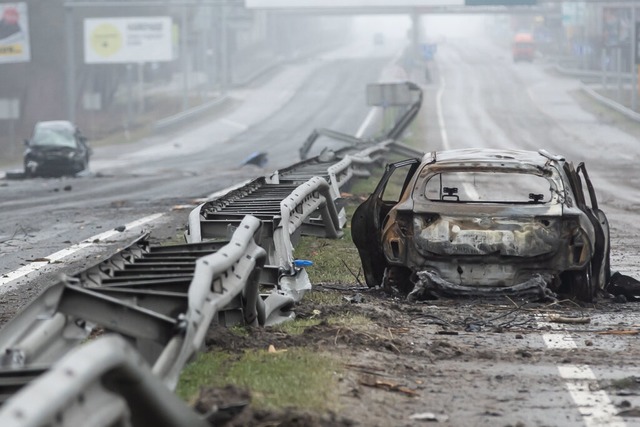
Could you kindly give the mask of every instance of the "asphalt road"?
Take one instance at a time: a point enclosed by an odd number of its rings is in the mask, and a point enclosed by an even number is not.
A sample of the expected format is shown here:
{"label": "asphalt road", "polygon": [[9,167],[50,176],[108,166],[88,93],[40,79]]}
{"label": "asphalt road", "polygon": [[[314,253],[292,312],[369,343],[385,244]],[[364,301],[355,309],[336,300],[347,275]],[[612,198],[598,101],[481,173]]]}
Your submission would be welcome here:
{"label": "asphalt road", "polygon": [[[305,61],[288,65],[247,87],[229,92],[229,108],[213,117],[210,121],[139,141],[95,148],[89,173],[79,177],[0,181],[0,294],[4,293],[4,319],[43,287],[57,279],[59,273],[72,273],[132,239],[144,230],[150,230],[156,239],[177,238],[187,223],[187,215],[196,200],[227,187],[289,165],[299,161],[298,150],[314,127],[325,127],[352,134],[357,132],[369,113],[365,100],[365,83],[377,82],[401,49],[401,44],[373,45],[369,39]],[[264,169],[240,165],[254,151],[268,152],[269,162]],[[125,231],[105,236],[99,234],[128,224]],[[36,272],[24,275],[25,269],[44,266]],[[142,218],[146,223],[134,228],[132,223]],[[70,246],[72,253],[63,252]]]}
{"label": "asphalt road", "polygon": [[[421,394],[419,406],[394,397],[379,408],[379,415],[401,404],[405,414],[434,411],[448,419],[445,425],[530,426],[609,426],[640,425],[636,416],[618,416],[624,409],[640,407],[637,391],[620,390],[609,385],[638,375],[637,331],[640,309],[633,303],[620,305],[604,303],[587,307],[564,308],[565,314],[585,316],[591,321],[585,326],[551,323],[544,311],[554,306],[521,307],[508,303],[499,307],[505,314],[512,308],[520,317],[535,316],[523,325],[498,334],[490,328],[455,329],[457,336],[440,339],[433,336],[442,327],[422,326],[407,339],[419,349],[441,341],[456,351],[428,366],[421,366],[410,376],[430,381]],[[530,63],[513,63],[508,50],[482,40],[451,41],[439,47],[433,83],[426,88],[429,94],[421,119],[428,123],[423,147],[426,151],[459,148],[545,149],[564,156],[575,163],[585,162],[603,211],[607,214],[611,227],[612,269],[639,278],[640,254],[638,212],[640,178],[637,172],[640,149],[637,136],[619,130],[615,125],[585,111],[575,99],[580,82],[550,73],[541,61]],[[475,302],[468,304],[425,307],[421,310],[436,318],[466,317],[466,324],[475,319],[487,319],[496,306]],[[418,366],[414,360],[393,355],[393,363]],[[627,329],[632,335],[615,335]],[[420,336],[432,337],[420,343]]]}
{"label": "asphalt road", "polygon": [[[386,379],[418,388],[418,397],[359,387],[357,381],[344,380],[341,395],[350,417],[370,425],[416,425],[408,416],[431,411],[441,417],[440,425],[511,426],[617,426],[640,425],[635,417],[618,415],[624,409],[640,407],[637,389],[623,391],[611,385],[614,381],[639,377],[637,335],[640,316],[634,303],[564,308],[564,314],[589,317],[589,325],[566,325],[549,320],[550,306],[492,305],[471,301],[405,307],[373,307],[402,331],[397,338],[408,351],[403,353],[366,348],[357,354],[345,353]],[[208,124],[182,133],[131,144],[97,150],[92,169],[96,175],[75,179],[8,182],[0,190],[0,271],[9,271],[114,227],[158,212],[165,215],[151,222],[153,232],[166,237],[176,236],[186,221],[187,211],[170,209],[257,174],[261,171],[236,167],[253,150],[269,151],[269,171],[296,161],[299,146],[314,127],[327,127],[355,134],[367,115],[363,82],[375,81],[393,56],[393,49],[373,50],[370,45],[290,67],[264,84],[235,93],[238,107]],[[542,63],[513,63],[507,50],[479,40],[449,41],[439,47],[421,118],[425,123],[424,150],[472,147],[543,149],[586,163],[604,210],[611,224],[612,268],[638,277],[640,228],[636,213],[639,202],[637,164],[640,154],[637,137],[623,132],[582,109],[571,94],[579,89],[577,81],[548,73]],[[39,271],[0,286],[5,317],[54,276]],[[136,227],[110,245],[98,243],[47,267],[47,271],[74,269],[140,232]],[[505,312],[517,317],[510,326],[494,328]],[[447,336],[439,334],[444,328],[433,319],[449,324]],[[424,358],[426,349],[433,358]]]}

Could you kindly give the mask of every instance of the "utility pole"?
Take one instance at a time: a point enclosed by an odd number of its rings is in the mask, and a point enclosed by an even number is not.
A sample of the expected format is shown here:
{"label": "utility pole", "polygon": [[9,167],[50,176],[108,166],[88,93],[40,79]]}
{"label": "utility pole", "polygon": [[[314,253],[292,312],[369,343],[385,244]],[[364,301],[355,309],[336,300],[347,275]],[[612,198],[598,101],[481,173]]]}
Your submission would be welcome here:
{"label": "utility pole", "polygon": [[187,8],[183,6],[181,7],[180,42],[180,55],[182,67],[183,86],[182,93],[182,111],[186,111],[189,107],[189,91],[188,68],[187,41]]}
{"label": "utility pole", "polygon": [[76,74],[75,42],[74,15],[74,8],[70,5],[65,5],[65,17],[67,58],[66,77],[67,107],[67,119],[75,124],[76,100],[76,86],[75,88]]}
{"label": "utility pole", "polygon": [[638,82],[640,71],[640,23],[638,23],[637,9],[635,4],[631,4],[631,31],[632,35],[631,40],[631,59],[630,63],[631,67],[631,106],[632,110],[637,111],[638,107]]}

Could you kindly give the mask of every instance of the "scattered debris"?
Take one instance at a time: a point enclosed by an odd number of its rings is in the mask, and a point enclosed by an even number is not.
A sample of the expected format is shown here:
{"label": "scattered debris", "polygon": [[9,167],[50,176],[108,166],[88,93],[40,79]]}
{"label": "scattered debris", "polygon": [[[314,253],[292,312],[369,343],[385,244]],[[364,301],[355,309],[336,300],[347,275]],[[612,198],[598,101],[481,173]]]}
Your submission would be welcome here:
{"label": "scattered debris", "polygon": [[360,293],[356,293],[355,295],[351,296],[347,296],[343,297],[344,300],[352,304],[358,304],[363,302],[364,300],[364,298],[362,294]]}
{"label": "scattered debris", "polygon": [[420,393],[403,385],[387,380],[382,379],[371,376],[364,376],[359,382],[360,384],[368,387],[377,388],[389,391],[399,392],[409,396],[416,396],[420,395]]}
{"label": "scattered debris", "polygon": [[72,190],[72,186],[71,185],[67,185],[62,189],[65,191],[70,191]]}
{"label": "scattered debris", "polygon": [[195,208],[196,205],[186,204],[179,204],[181,205],[176,205],[172,206],[171,210],[173,211],[180,210],[192,209]]}
{"label": "scattered debris", "polygon": [[126,230],[126,226],[124,225],[120,225],[122,226],[118,226],[114,228],[114,230],[120,232],[124,232]]}
{"label": "scattered debris", "polygon": [[590,317],[583,317],[585,316],[578,317],[570,317],[562,316],[554,314],[548,315],[548,321],[553,323],[576,324],[589,324],[591,321]]}
{"label": "scattered debris", "polygon": [[618,412],[617,415],[623,417],[640,417],[640,407],[634,407],[632,408],[623,410]]}
{"label": "scattered debris", "polygon": [[262,168],[266,166],[268,162],[268,156],[266,152],[261,152],[257,151],[252,153],[246,158],[241,162],[241,166],[254,165]]}
{"label": "scattered debris", "polygon": [[270,353],[274,354],[279,353],[287,352],[287,349],[281,349],[277,350],[274,345],[270,344],[268,347],[267,352]]}
{"label": "scattered debris", "polygon": [[616,302],[636,301],[640,301],[640,282],[632,277],[616,272],[612,274],[605,290],[609,293],[617,297],[624,296],[626,301],[618,301]]}
{"label": "scattered debris", "polygon": [[417,413],[410,416],[409,419],[417,421],[442,422],[446,422],[450,418],[446,415],[441,414],[437,414],[430,412],[425,412],[421,413]]}
{"label": "scattered debris", "polygon": [[598,334],[605,335],[636,335],[640,334],[640,330],[611,330],[607,331],[602,331],[598,332]]}

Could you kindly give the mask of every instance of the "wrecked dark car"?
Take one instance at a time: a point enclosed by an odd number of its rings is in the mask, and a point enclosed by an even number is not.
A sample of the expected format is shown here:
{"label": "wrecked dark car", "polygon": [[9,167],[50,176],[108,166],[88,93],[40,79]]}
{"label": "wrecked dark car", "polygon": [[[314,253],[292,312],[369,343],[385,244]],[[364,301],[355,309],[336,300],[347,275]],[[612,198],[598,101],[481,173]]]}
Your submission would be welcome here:
{"label": "wrecked dark car", "polygon": [[87,144],[87,140],[71,122],[65,121],[43,121],[36,124],[32,138],[25,141],[26,149],[24,155],[24,169],[26,177],[39,176],[51,176],[74,175],[88,168],[91,149]]}
{"label": "wrecked dark car", "polygon": [[589,302],[606,285],[610,277],[609,252],[609,227],[605,214],[599,209],[595,192],[584,164],[574,165],[563,158],[542,150],[538,152],[488,149],[464,149],[429,153],[422,160],[410,159],[389,165],[374,192],[355,212],[352,222],[352,236],[361,258],[367,284],[372,287],[381,286],[398,289],[417,299],[459,296],[491,296],[512,295],[540,299],[564,294]]}

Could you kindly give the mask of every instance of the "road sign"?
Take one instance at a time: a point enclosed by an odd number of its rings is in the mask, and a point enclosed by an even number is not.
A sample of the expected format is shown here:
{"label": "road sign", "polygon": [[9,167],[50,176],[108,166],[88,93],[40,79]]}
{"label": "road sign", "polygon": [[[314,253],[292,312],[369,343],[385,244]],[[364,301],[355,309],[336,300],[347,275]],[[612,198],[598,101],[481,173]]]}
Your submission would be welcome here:
{"label": "road sign", "polygon": [[437,44],[422,44],[421,47],[423,55],[424,58],[429,61],[433,59],[437,50]]}
{"label": "road sign", "polygon": [[172,22],[170,17],[134,17],[132,18],[89,18],[84,21],[84,50],[86,63],[131,63],[169,61],[173,60],[172,49],[173,45],[172,30]]}

